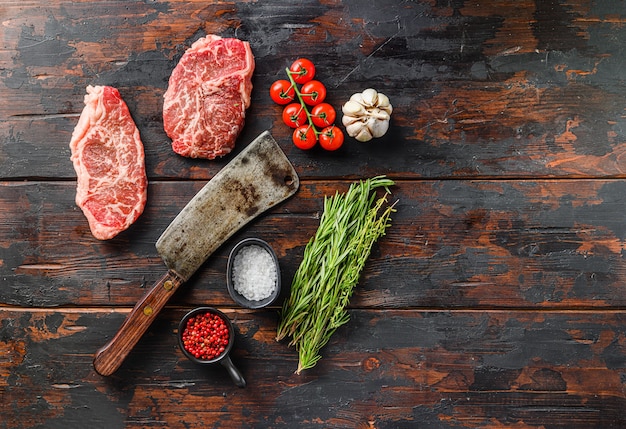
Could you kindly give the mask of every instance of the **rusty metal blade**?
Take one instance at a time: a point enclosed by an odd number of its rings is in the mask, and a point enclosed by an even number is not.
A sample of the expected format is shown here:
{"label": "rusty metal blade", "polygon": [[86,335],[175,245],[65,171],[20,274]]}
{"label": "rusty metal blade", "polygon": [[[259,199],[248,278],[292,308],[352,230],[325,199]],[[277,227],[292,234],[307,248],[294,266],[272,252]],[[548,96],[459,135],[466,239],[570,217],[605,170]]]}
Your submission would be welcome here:
{"label": "rusty metal blade", "polygon": [[265,131],[212,178],[183,209],[163,233],[156,244],[157,251],[169,269],[186,281],[220,245],[241,228],[260,214],[293,195],[299,187],[299,179],[295,170],[270,133]]}

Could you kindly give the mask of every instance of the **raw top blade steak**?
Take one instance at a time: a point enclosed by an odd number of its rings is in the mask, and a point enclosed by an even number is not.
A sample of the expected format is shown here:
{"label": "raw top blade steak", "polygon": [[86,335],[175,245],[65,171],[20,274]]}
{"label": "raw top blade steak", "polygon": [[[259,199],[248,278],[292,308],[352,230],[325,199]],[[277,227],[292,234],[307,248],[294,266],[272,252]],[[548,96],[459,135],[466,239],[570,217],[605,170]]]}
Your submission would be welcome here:
{"label": "raw top blade steak", "polygon": [[230,153],[243,127],[246,110],[249,106],[252,87],[251,79],[255,66],[254,59],[249,43],[235,38],[224,38],[214,35],[209,35],[196,41],[184,54],[170,76],[168,88],[164,95],[163,118],[165,131],[171,139],[174,152],[186,157],[212,159]]}
{"label": "raw top blade steak", "polygon": [[147,179],[145,169],[145,159],[143,145],[137,128],[126,105],[117,89],[109,86],[88,86],[84,100],[85,106],[72,135],[70,145],[71,157],[77,176],[76,204],[81,208],[88,220],[91,231],[94,237],[101,240],[111,239],[131,225],[143,212],[147,198]]}

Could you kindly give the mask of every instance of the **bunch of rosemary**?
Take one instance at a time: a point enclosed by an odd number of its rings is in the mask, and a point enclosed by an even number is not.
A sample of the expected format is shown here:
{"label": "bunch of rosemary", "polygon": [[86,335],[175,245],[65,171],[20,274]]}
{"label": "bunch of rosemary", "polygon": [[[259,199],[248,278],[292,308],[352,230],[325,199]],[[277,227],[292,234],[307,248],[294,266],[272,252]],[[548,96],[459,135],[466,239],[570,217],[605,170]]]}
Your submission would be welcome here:
{"label": "bunch of rosemary", "polygon": [[[283,304],[277,331],[277,341],[291,336],[290,345],[296,346],[299,356],[297,375],[303,370],[313,367],[321,358],[320,351],[338,327],[348,322],[349,314],[346,308],[373,245],[391,224],[391,214],[394,210],[392,206],[383,207],[387,201],[388,187],[394,185],[393,181],[381,175],[358,183],[353,183],[345,194],[338,194],[324,199],[324,209],[318,229],[305,248],[302,261],[293,278],[290,296]],[[376,188],[386,188],[385,195],[377,199]]]}

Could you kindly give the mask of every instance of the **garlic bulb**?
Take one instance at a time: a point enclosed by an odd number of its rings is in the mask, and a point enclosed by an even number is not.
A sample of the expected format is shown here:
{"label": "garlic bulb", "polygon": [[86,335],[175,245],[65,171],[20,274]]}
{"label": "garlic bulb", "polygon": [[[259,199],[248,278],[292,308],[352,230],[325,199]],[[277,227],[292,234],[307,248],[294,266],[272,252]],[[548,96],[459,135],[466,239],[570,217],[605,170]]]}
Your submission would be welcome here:
{"label": "garlic bulb", "polygon": [[355,93],[351,97],[342,107],[343,116],[342,121],[349,136],[354,137],[357,141],[365,142],[375,138],[383,136],[389,128],[390,116],[392,112],[392,106],[387,96],[369,87],[361,93]]}

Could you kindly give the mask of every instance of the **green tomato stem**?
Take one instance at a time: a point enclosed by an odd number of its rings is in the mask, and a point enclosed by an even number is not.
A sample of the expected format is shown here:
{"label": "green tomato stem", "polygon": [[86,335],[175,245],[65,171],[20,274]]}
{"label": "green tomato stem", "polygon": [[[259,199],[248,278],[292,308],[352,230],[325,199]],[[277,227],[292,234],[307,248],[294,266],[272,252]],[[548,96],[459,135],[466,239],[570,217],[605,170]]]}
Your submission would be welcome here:
{"label": "green tomato stem", "polygon": [[297,72],[292,72],[286,67],[286,72],[292,87],[293,87],[296,95],[300,103],[306,114],[309,125],[313,130],[315,134],[316,138],[321,134],[321,131],[318,131],[312,120],[313,115],[309,111],[305,102],[304,103],[303,95],[300,91],[295,81],[292,76],[294,74],[300,74]]}

